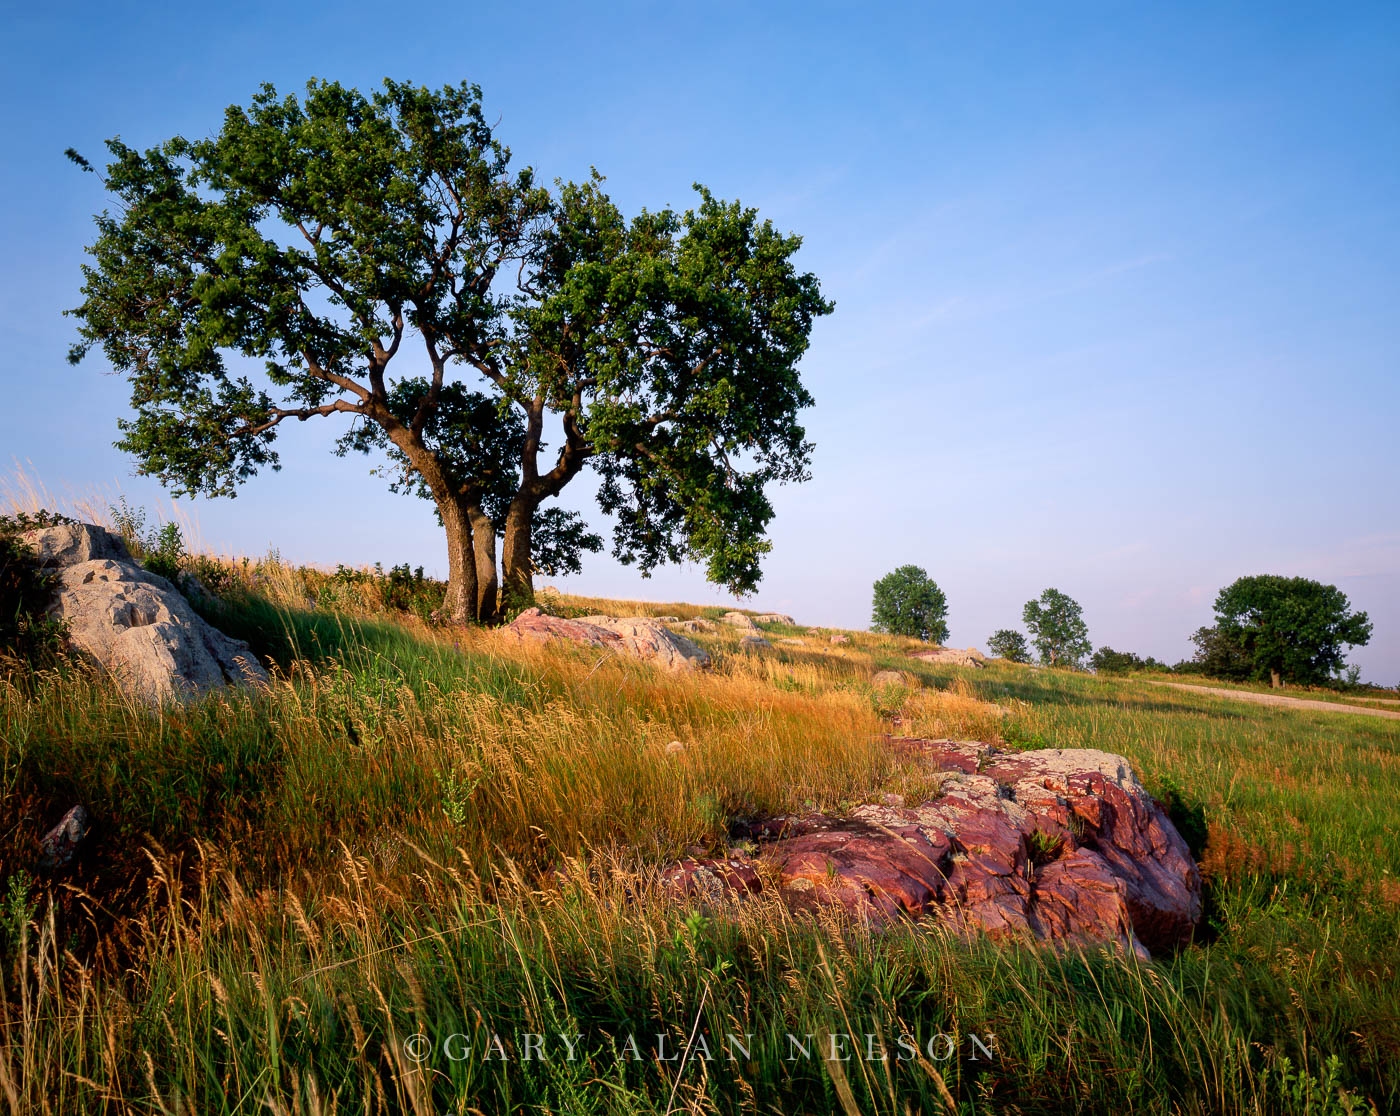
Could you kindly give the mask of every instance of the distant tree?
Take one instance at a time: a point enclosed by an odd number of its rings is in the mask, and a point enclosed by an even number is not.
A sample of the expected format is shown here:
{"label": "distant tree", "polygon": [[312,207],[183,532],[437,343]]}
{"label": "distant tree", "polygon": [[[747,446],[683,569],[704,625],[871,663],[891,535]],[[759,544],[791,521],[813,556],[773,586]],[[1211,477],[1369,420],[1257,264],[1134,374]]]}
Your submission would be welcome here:
{"label": "distant tree", "polygon": [[1032,640],[1043,663],[1054,666],[1078,667],[1092,650],[1080,605],[1061,591],[1049,587],[1035,600],[1027,602],[1023,610],[1023,620],[1031,632]]}
{"label": "distant tree", "polygon": [[1252,665],[1250,656],[1239,643],[1233,634],[1216,626],[1202,626],[1190,637],[1197,649],[1192,659],[1177,665],[1178,672],[1202,674],[1209,677],[1227,680],[1242,681],[1252,677]]}
{"label": "distant tree", "polygon": [[1096,650],[1088,663],[1095,672],[1107,674],[1121,674],[1136,671],[1171,671],[1170,667],[1150,656],[1144,658],[1132,652],[1120,652],[1106,646]]}
{"label": "distant tree", "polygon": [[948,638],[949,631],[946,622],[948,608],[945,594],[921,567],[905,564],[874,583],[872,630],[911,637],[940,644]]}
{"label": "distant tree", "polygon": [[1347,596],[1336,587],[1305,578],[1259,575],[1241,578],[1220,591],[1214,604],[1218,629],[1242,649],[1250,663],[1250,678],[1270,680],[1274,687],[1286,682],[1308,685],[1324,685],[1344,668],[1344,647],[1366,645],[1373,627],[1365,612],[1352,613]]}
{"label": "distant tree", "polygon": [[549,190],[528,169],[514,170],[473,85],[428,88],[390,80],[370,96],[332,82],[311,81],[301,100],[264,86],[248,105],[229,106],[221,129],[140,151],[113,138],[103,181],[117,205],[97,218],[72,361],[96,346],[131,385],[133,418],[119,421],[120,445],[175,492],[225,496],[260,469],[279,467],[273,439],[306,419],[349,420],[340,450],[386,453],[399,489],[431,499],[446,533],[449,579],[444,608],[453,619],[496,620],[503,604],[529,603],[537,569],[575,570],[579,553],[600,543],[574,515],[549,504],[585,468],[597,471],[599,507],[615,516],[614,555],[643,570],[686,559],[703,562],[709,579],[738,593],[756,587],[772,514],[769,485],[807,479],[811,448],[797,414],[813,403],[796,370],[816,317],[831,312],[815,277],[793,266],[801,240],[699,186],[696,208],[643,210],[628,220],[594,177]]}
{"label": "distant tree", "polygon": [[988,647],[993,655],[1011,662],[1024,663],[1029,662],[1030,654],[1025,636],[1020,631],[1009,629],[999,629],[988,638]]}

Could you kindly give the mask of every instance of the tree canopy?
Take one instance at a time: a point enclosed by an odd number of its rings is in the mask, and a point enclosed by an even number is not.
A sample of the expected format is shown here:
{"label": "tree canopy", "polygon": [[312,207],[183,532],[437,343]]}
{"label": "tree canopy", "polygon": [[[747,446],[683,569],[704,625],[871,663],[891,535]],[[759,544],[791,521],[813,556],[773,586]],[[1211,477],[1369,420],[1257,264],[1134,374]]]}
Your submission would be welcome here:
{"label": "tree canopy", "polygon": [[1042,662],[1049,665],[1079,667],[1091,651],[1086,624],[1083,619],[1080,605],[1058,589],[1048,588],[1035,600],[1027,602],[1023,610],[1023,620],[1029,630]]}
{"label": "tree canopy", "polygon": [[1179,667],[1216,678],[1240,681],[1249,679],[1254,671],[1250,656],[1238,642],[1233,633],[1223,630],[1217,626],[1202,626],[1192,634],[1191,641],[1196,647],[1196,652],[1188,663],[1179,664]]}
{"label": "tree canopy", "polygon": [[923,569],[914,565],[904,565],[875,582],[873,589],[872,630],[906,636],[940,644],[947,639],[949,632],[946,620],[948,608],[945,594]]}
{"label": "tree canopy", "polygon": [[1219,636],[1238,649],[1238,657],[1247,663],[1251,679],[1322,685],[1343,669],[1345,646],[1367,644],[1373,627],[1365,612],[1352,613],[1348,599],[1337,587],[1301,577],[1259,575],[1242,577],[1220,591],[1214,605]]}
{"label": "tree canopy", "polygon": [[275,441],[289,420],[350,419],[340,451],[387,452],[399,488],[433,500],[448,537],[450,612],[459,619],[497,616],[496,535],[507,594],[528,599],[536,568],[570,569],[601,541],[572,513],[541,508],[587,466],[600,474],[599,505],[616,518],[612,553],[643,571],[686,557],[704,563],[708,578],[738,593],[756,587],[772,509],[768,485],[807,479],[811,447],[796,416],[812,402],[796,371],[816,318],[831,311],[815,277],[792,264],[801,240],[699,186],[695,208],[646,210],[628,220],[604,191],[601,176],[545,188],[529,168],[514,171],[472,84],[434,90],[388,79],[373,95],[314,79],[300,100],[265,85],[248,106],[229,106],[221,130],[203,139],[176,138],[141,152],[113,138],[103,179],[118,209],[100,216],[83,287],[75,362],[95,344],[130,382],[134,418],[120,420],[121,446],[177,493],[226,495],[262,468],[280,467]]}
{"label": "tree canopy", "polygon": [[1029,648],[1024,634],[1014,629],[999,629],[988,638],[988,647],[991,654],[1011,662],[1020,663],[1027,663],[1030,657]]}
{"label": "tree canopy", "polygon": [[1123,652],[1104,646],[1094,651],[1089,661],[1089,665],[1096,673],[1107,674],[1124,674],[1136,671],[1153,671],[1166,672],[1172,670],[1168,665],[1150,656],[1144,658],[1133,652]]}

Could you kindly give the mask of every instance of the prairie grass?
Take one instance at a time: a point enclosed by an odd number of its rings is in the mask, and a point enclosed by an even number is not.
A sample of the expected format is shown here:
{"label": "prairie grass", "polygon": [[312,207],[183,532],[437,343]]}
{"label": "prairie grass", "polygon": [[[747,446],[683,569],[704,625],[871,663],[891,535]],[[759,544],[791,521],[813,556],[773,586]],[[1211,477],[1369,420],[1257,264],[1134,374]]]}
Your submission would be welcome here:
{"label": "prairie grass", "polygon": [[[201,606],[224,629],[251,640],[274,672],[265,691],[224,693],[156,716],[78,665],[9,672],[0,684],[0,890],[5,965],[0,1003],[0,1096],[9,1113],[1101,1112],[1322,1113],[1392,1111],[1400,1104],[1400,808],[1400,730],[1390,721],[1245,705],[1141,684],[1003,665],[977,671],[912,661],[913,642],[861,632],[839,647],[802,628],[773,627],[772,636],[804,640],[748,652],[727,627],[697,636],[715,658],[713,671],[680,677],[586,649],[522,647],[494,632],[443,628],[387,605],[376,583],[265,561],[224,560],[218,595]],[[882,931],[792,915],[764,899],[739,906],[680,904],[657,889],[657,870],[691,851],[723,852],[736,818],[806,809],[842,811],[882,790],[916,794],[921,775],[881,742],[886,732],[1123,752],[1199,847],[1209,886],[1209,926],[1196,945],[1146,964],[1105,952],[1059,954],[955,939],[924,925]],[[32,840],[77,801],[96,821],[90,854],[56,879],[37,873]],[[563,597],[550,605],[578,613],[705,615],[695,607]],[[895,665],[919,684],[875,692],[871,674]],[[524,1060],[537,1033],[548,1057]],[[581,1036],[573,1062],[558,1035]],[[793,1057],[789,1033],[812,1054]]]}
{"label": "prairie grass", "polygon": [[1400,691],[1372,686],[1351,688],[1289,684],[1279,689],[1272,688],[1268,682],[1227,680],[1212,678],[1202,675],[1163,673],[1155,672],[1135,672],[1134,678],[1152,681],[1224,689],[1270,695],[1385,708],[1393,708],[1400,704]]}

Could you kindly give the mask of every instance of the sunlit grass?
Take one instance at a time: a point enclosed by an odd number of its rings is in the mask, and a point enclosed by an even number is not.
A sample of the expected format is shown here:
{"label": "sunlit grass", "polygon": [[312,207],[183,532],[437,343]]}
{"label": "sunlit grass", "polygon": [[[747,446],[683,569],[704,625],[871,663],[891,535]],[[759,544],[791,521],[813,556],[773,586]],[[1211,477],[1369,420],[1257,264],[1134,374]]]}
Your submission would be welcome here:
{"label": "sunlit grass", "polygon": [[[747,651],[727,626],[696,636],[715,659],[710,671],[676,676],[595,649],[524,646],[488,631],[444,628],[387,608],[374,587],[269,560],[236,563],[210,616],[268,657],[274,682],[263,692],[228,692],[155,716],[80,667],[13,673],[0,685],[0,877],[33,879],[32,837],[76,801],[96,819],[97,863],[13,918],[6,908],[0,1094],[11,1112],[829,1112],[977,1111],[1336,1112],[1400,1105],[1392,1064],[1400,1057],[1400,727],[1395,722],[1247,705],[1124,681],[1003,665],[973,671],[910,660],[914,642],[862,632],[840,646],[802,628],[772,627],[773,648]],[[885,733],[1003,741],[1006,747],[1095,747],[1127,755],[1151,791],[1203,813],[1210,932],[1196,945],[1147,965],[1105,953],[1068,956],[964,941],[912,924],[881,933],[794,917],[772,901],[697,910],[656,890],[657,870],[693,850],[724,851],[736,817],[810,809],[841,811],[884,790],[917,795],[928,781],[882,742]],[[857,1035],[995,1034],[996,1061],[788,1061],[784,1034]],[[494,1030],[512,1047],[526,1031],[583,1033],[593,1054],[583,1062],[413,1061],[404,1039],[467,1034],[478,1050]],[[681,1049],[693,1031],[753,1035],[754,1056],[736,1063],[615,1058],[606,1048],[630,1032]],[[548,603],[564,611],[688,616],[715,610],[567,597]],[[918,684],[874,691],[871,675],[895,665]]]}

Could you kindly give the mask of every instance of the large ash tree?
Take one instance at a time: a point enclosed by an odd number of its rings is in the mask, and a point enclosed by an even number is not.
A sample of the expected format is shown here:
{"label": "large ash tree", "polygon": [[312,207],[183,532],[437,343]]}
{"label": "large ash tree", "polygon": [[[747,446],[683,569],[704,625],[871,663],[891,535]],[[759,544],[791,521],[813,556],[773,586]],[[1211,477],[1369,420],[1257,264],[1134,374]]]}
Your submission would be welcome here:
{"label": "large ash tree", "polygon": [[430,498],[446,531],[450,572],[446,608],[453,619],[489,621],[532,598],[534,570],[576,570],[580,551],[602,545],[577,516],[549,503],[586,467],[599,472],[599,505],[615,517],[614,554],[646,573],[665,561],[701,560],[710,580],[741,593],[757,586],[771,508],[768,485],[806,479],[811,451],[797,413],[812,402],[795,369],[816,317],[831,312],[815,277],[793,267],[800,240],[701,188],[693,211],[645,211],[628,221],[604,192],[600,177],[545,189],[530,170],[509,171],[510,154],[483,117],[479,88],[464,85],[436,90],[390,81],[370,98],[338,84],[312,81],[300,101],[265,86],[247,107],[230,106],[218,135],[136,151],[114,138],[104,180],[118,208],[97,218],[73,361],[97,344],[131,384],[134,418],[120,421],[120,446],[178,494],[228,495],[262,467],[279,468],[274,441],[290,420],[349,420],[339,451],[387,451],[394,487]]}
{"label": "large ash tree", "polygon": [[1259,575],[1240,578],[1219,592],[1214,605],[1217,621],[1215,629],[1201,629],[1194,638],[1201,649],[1200,660],[1209,664],[1219,647],[1234,652],[1227,661],[1239,664],[1236,676],[1270,680],[1275,688],[1286,682],[1322,686],[1343,669],[1345,646],[1365,646],[1372,634],[1372,624],[1365,612],[1352,612],[1347,596],[1337,587],[1301,577]]}

